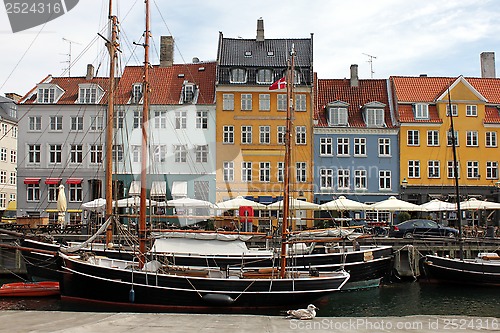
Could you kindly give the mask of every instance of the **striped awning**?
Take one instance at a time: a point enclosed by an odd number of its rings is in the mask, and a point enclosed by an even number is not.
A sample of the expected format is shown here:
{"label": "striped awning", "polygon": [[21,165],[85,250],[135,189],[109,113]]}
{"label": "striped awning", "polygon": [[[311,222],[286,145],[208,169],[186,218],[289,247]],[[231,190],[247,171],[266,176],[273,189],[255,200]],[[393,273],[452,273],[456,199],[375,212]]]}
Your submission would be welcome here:
{"label": "striped awning", "polygon": [[41,179],[42,178],[25,178],[24,180],[24,184],[39,184]]}
{"label": "striped awning", "polygon": [[81,184],[83,182],[83,178],[69,178],[66,180],[66,184],[74,185]]}
{"label": "striped awning", "polygon": [[61,181],[63,179],[59,178],[46,178],[45,180],[45,184],[50,185],[58,185]]}

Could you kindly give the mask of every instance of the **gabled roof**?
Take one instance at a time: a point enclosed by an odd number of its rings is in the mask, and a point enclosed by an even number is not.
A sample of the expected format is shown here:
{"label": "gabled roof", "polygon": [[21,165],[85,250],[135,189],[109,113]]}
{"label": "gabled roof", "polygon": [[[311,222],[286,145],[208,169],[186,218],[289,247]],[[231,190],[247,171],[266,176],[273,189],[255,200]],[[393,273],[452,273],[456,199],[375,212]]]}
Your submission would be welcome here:
{"label": "gabled roof", "polygon": [[[312,67],[312,37],[309,39],[266,39],[262,41],[258,41],[255,39],[244,39],[222,38],[222,32],[220,36],[218,55],[219,66],[268,67],[287,67],[287,59],[293,44],[296,52],[295,65],[299,67]],[[272,51],[272,55],[267,53]]]}
{"label": "gabled roof", "polygon": [[[157,105],[179,104],[182,88],[184,81],[196,84],[200,90],[198,97],[197,104],[215,104],[215,98],[216,62],[201,62],[190,64],[175,64],[170,67],[161,67],[157,65],[153,66],[150,70],[150,85],[151,89],[150,100],[150,104]],[[143,66],[127,66],[124,71],[117,89],[115,100],[117,104],[128,104],[132,94],[132,86],[136,83],[142,83],[143,73]]]}
{"label": "gabled roof", "polygon": [[[90,83],[99,85],[105,92],[104,96],[100,100],[99,104],[103,105],[107,103],[107,92],[109,88],[109,79],[106,77],[96,77],[88,80],[84,77],[55,77],[47,76],[41,83],[49,83],[60,87],[64,92],[61,97],[57,102],[57,104],[76,104],[79,96],[79,84],[88,84]],[[19,104],[36,104],[37,94],[37,89],[35,87],[22,98]]]}
{"label": "gabled roof", "polygon": [[[341,101],[349,104],[348,109],[348,121],[350,127],[367,127],[363,119],[361,107],[370,103],[380,103],[385,104],[384,108],[385,114],[385,121],[387,128],[391,128],[395,127],[391,119],[387,87],[387,80],[380,79],[358,80],[358,87],[351,87],[350,79],[317,79],[317,105],[314,118],[318,120],[318,127],[328,127],[325,109],[328,103]],[[383,105],[377,104],[378,107]]]}

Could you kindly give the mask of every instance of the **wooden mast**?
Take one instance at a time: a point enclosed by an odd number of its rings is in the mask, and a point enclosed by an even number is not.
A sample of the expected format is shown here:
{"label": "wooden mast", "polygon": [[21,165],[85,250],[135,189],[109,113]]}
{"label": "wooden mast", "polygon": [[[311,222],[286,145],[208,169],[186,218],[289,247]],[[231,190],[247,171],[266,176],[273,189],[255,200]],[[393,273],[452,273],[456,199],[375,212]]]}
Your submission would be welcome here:
{"label": "wooden mast", "polygon": [[462,223],[461,218],[460,196],[459,187],[459,180],[458,169],[459,171],[457,160],[456,146],[453,116],[450,91],[448,86],[448,105],[451,128],[452,151],[453,153],[453,162],[455,190],[457,200],[456,205],[457,203],[457,216],[459,235],[458,242],[459,240],[459,255],[461,260],[464,260],[463,251]]}
{"label": "wooden mast", "polygon": [[149,78],[149,39],[150,35],[149,0],[145,0],[145,15],[144,50],[144,68],[143,83],[142,87],[143,91],[143,101],[142,124],[141,128],[142,130],[141,166],[141,179],[140,202],[139,227],[138,231],[139,241],[139,267],[142,268],[145,262],[146,242],[146,200],[148,153],[148,132],[149,110],[149,95],[150,91]]}
{"label": "wooden mast", "polygon": [[[107,48],[110,55],[109,82],[108,104],[106,128],[105,169],[105,187],[106,209],[105,215],[106,221],[113,216],[113,189],[112,185],[113,165],[112,151],[113,143],[114,107],[115,81],[115,71],[118,45],[117,38],[118,31],[117,24],[117,17],[112,14],[112,0],[109,0],[109,13],[108,17],[111,31],[111,40],[106,43]],[[110,223],[107,228],[106,233],[106,244],[111,243],[113,238],[113,223]]]}
{"label": "wooden mast", "polygon": [[287,237],[288,231],[289,208],[290,186],[291,153],[291,124],[293,115],[294,101],[294,88],[293,90],[294,82],[294,59],[295,55],[294,46],[292,45],[291,57],[288,61],[287,76],[286,80],[287,84],[287,109],[286,120],[285,143],[284,175],[283,215],[280,261],[280,277],[284,279],[286,271]]}

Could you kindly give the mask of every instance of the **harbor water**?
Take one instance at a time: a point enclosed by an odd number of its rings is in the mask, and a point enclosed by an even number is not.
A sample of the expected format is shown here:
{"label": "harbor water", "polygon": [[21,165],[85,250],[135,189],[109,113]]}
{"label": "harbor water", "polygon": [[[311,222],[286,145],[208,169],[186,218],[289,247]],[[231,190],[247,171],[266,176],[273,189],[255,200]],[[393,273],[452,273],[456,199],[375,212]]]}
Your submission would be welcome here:
{"label": "harbor water", "polygon": [[[429,315],[456,316],[475,316],[500,318],[500,288],[468,287],[440,284],[431,284],[415,282],[397,282],[395,283],[387,283],[378,288],[335,293],[314,303],[320,309],[317,316],[326,317],[370,317],[393,316]],[[58,297],[52,298],[0,298],[0,310],[27,310],[50,311],[97,311],[100,309],[82,307],[77,304],[62,302]],[[281,311],[276,311],[273,315],[282,315]],[[266,314],[271,314],[266,310]]]}

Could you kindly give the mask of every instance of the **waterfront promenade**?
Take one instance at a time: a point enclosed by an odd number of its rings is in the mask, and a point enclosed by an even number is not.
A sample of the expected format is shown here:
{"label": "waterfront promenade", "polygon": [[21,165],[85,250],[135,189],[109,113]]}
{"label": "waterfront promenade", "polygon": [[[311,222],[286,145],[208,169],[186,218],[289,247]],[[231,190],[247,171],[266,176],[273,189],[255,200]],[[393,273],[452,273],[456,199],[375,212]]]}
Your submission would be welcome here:
{"label": "waterfront promenade", "polygon": [[223,333],[246,332],[274,332],[278,333],[289,332],[354,332],[358,333],[393,332],[480,332],[498,332],[500,319],[488,317],[450,316],[431,316],[427,315],[417,316],[391,317],[318,317],[310,321],[289,320],[279,316],[241,315],[142,313],[65,312],[61,311],[25,311],[8,310],[0,312],[0,333],[26,333],[30,332],[43,333],[47,332],[56,333],[102,333],[145,332],[149,333],[164,332],[210,332]]}

